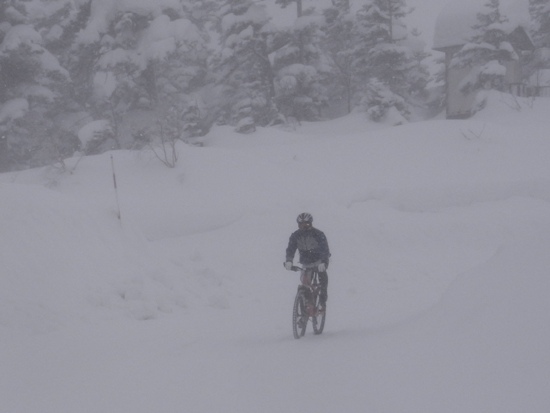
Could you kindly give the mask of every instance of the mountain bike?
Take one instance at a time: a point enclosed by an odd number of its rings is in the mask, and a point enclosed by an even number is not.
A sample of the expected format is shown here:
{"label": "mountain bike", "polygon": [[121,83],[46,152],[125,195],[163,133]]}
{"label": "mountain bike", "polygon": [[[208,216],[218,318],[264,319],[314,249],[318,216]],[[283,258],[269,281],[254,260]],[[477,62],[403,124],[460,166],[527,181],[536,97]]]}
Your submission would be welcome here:
{"label": "mountain bike", "polygon": [[301,271],[300,277],[301,283],[298,287],[293,308],[292,321],[294,338],[298,339],[304,336],[309,321],[311,318],[314,334],[318,335],[322,333],[324,328],[326,315],[326,307],[321,311],[319,303],[321,288],[317,266],[309,268],[305,267],[292,266],[292,271]]}

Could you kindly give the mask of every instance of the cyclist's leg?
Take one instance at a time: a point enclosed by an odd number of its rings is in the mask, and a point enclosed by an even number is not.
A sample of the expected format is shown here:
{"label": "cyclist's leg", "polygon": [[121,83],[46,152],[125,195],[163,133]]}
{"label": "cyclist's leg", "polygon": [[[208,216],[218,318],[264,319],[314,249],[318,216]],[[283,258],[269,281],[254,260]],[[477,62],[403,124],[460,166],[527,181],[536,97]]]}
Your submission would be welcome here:
{"label": "cyclist's leg", "polygon": [[311,301],[312,297],[310,288],[309,288],[310,285],[313,278],[313,269],[309,268],[306,268],[304,272],[304,280],[302,280],[303,283],[309,287],[307,288],[305,288],[305,296],[308,301]]}
{"label": "cyclist's leg", "polygon": [[319,272],[319,280],[321,288],[319,299],[320,304],[323,308],[326,307],[326,302],[328,298],[328,274],[325,270],[325,272]]}
{"label": "cyclist's leg", "polygon": [[301,283],[304,285],[308,285],[311,283],[312,271],[310,268],[304,267],[301,274]]}

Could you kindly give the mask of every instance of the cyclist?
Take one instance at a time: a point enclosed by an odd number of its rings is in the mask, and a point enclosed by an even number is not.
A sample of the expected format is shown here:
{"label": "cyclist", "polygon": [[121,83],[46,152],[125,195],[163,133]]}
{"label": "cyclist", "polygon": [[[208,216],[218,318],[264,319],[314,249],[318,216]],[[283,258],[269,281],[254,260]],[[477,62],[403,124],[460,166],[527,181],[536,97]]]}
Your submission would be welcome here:
{"label": "cyclist", "polygon": [[323,311],[326,307],[328,282],[328,277],[327,270],[329,263],[330,252],[327,239],[324,233],[318,229],[312,226],[313,218],[310,213],[302,213],[297,216],[297,221],[299,229],[291,234],[286,252],[285,269],[292,270],[293,261],[296,250],[299,250],[299,262],[306,268],[317,268],[319,275],[319,280],[321,285],[320,300],[320,305]]}

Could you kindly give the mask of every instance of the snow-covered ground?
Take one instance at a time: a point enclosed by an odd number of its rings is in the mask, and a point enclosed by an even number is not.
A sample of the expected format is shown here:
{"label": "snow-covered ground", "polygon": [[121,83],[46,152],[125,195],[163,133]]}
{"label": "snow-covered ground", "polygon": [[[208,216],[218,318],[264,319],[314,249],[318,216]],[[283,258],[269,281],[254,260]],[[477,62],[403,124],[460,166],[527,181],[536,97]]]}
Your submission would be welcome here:
{"label": "snow-covered ground", "polygon": [[[550,100],[517,101],[494,94],[487,108],[472,120],[424,122],[389,128],[371,125],[357,114],[336,121],[265,130],[246,137],[224,128],[211,132],[204,147],[180,146],[178,167],[168,170],[148,152],[117,152],[81,159],[71,175],[50,168],[0,175],[0,413],[196,413],[209,412],[319,413],[328,412],[427,413],[546,413],[550,406],[550,139]],[[314,224],[327,234],[332,252],[327,323],[323,335],[294,340],[291,328],[291,308],[299,276],[283,269],[284,250],[298,213],[305,211],[314,214]],[[115,164],[121,217],[118,221],[110,157]]]}

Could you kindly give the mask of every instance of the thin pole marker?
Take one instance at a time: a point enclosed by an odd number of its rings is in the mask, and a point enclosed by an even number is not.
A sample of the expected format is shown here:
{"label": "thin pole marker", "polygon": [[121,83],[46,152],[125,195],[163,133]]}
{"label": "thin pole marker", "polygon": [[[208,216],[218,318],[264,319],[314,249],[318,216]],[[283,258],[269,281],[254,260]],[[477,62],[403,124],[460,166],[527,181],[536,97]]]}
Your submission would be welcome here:
{"label": "thin pole marker", "polygon": [[113,181],[115,192],[116,201],[117,209],[117,217],[121,222],[121,215],[119,199],[117,185],[115,169],[114,164],[114,159],[112,154],[111,156],[111,163],[112,169]]}

